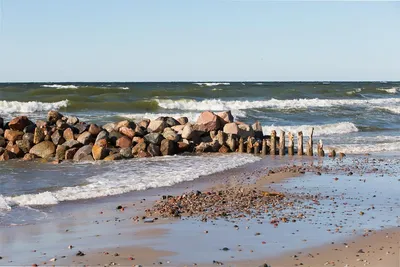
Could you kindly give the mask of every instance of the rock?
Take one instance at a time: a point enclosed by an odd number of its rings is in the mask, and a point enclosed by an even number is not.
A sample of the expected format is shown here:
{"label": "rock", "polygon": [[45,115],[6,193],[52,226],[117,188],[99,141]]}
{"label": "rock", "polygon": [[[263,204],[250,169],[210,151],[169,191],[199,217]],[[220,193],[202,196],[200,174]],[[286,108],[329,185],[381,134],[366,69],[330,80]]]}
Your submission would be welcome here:
{"label": "rock", "polygon": [[6,141],[4,137],[0,136],[0,147],[5,147],[6,145]]}
{"label": "rock", "polygon": [[128,147],[129,148],[121,148],[120,153],[120,155],[124,158],[128,159],[133,157],[132,152],[132,148]]}
{"label": "rock", "polygon": [[102,131],[101,127],[97,126],[99,125],[94,124],[90,124],[90,127],[89,125],[88,131],[91,135],[96,136]]}
{"label": "rock", "polygon": [[63,138],[67,141],[74,140],[74,134],[72,129],[70,128],[68,128],[64,130],[63,133]]}
{"label": "rock", "polygon": [[34,144],[38,144],[43,141],[45,137],[44,130],[42,128],[36,127],[34,131],[34,137],[33,142]]}
{"label": "rock", "polygon": [[92,155],[94,160],[101,160],[108,156],[108,149],[105,147],[95,144],[92,148]]}
{"label": "rock", "polygon": [[54,124],[58,121],[56,120],[62,119],[63,115],[58,112],[54,110],[52,110],[48,112],[47,117],[47,121],[53,124]]}
{"label": "rock", "polygon": [[135,133],[135,137],[136,136],[142,137],[145,136],[147,133],[148,135],[147,128],[142,127],[138,125],[137,125],[135,129],[134,128]]}
{"label": "rock", "polygon": [[102,126],[104,127],[101,127],[109,133],[112,133],[110,132],[115,131],[116,124],[114,123],[108,123]]}
{"label": "rock", "polygon": [[176,120],[182,125],[184,125],[188,123],[188,118],[186,117],[181,117]]}
{"label": "rock", "polygon": [[31,124],[34,124],[25,116],[18,116],[20,117],[13,118],[8,124],[8,125],[11,130],[19,131],[23,131],[25,127]]}
{"label": "rock", "polygon": [[109,161],[120,160],[122,159],[122,156],[118,153],[114,153],[116,154],[112,154],[104,158],[105,161]]}
{"label": "rock", "polygon": [[34,133],[34,131],[36,127],[37,126],[33,123],[28,125],[23,129],[24,134],[25,133]]}
{"label": "rock", "polygon": [[224,125],[228,123],[232,123],[234,120],[234,118],[230,110],[228,111],[219,112],[216,114],[220,119],[220,123],[221,121],[222,125]]}
{"label": "rock", "polygon": [[107,143],[109,138],[109,133],[106,131],[104,130],[100,132],[97,136],[95,142],[96,143],[100,140],[104,139],[104,141],[105,139]]}
{"label": "rock", "polygon": [[60,145],[64,143],[65,141],[64,137],[63,139],[62,131],[60,130],[56,130],[51,136],[51,138],[52,142],[56,145]]}
{"label": "rock", "polygon": [[239,131],[239,128],[237,124],[235,123],[228,123],[226,124],[225,124],[223,128],[223,132],[227,134],[231,134],[238,135]]}
{"label": "rock", "polygon": [[[11,153],[15,155],[15,157],[21,157],[25,154],[24,153],[19,147],[17,144],[13,144],[12,142],[9,142],[6,147],[6,150]],[[21,141],[23,140],[18,140]]]}
{"label": "rock", "polygon": [[56,125],[57,129],[63,131],[68,128],[69,128],[69,126],[65,121],[61,120],[57,120]]}
{"label": "rock", "polygon": [[183,153],[189,151],[189,149],[190,145],[187,143],[183,142],[179,142],[178,141],[177,146],[178,153]]}
{"label": "rock", "polygon": [[24,155],[23,160],[26,161],[31,161],[35,159],[35,155],[28,153]]}
{"label": "rock", "polygon": [[58,145],[56,149],[55,156],[56,159],[59,160],[64,160],[65,158],[65,154],[67,150],[67,148],[66,147],[62,145]]}
{"label": "rock", "polygon": [[41,120],[37,120],[36,122],[36,126],[37,128],[41,128],[43,129],[48,127],[46,126],[48,126],[46,121]]}
{"label": "rock", "polygon": [[195,152],[198,153],[209,152],[213,152],[213,148],[212,147],[209,143],[205,143],[203,142],[201,143],[195,147]]}
{"label": "rock", "polygon": [[132,141],[129,137],[123,136],[119,138],[118,138],[116,142],[116,147],[125,148],[131,147],[132,145]]}
{"label": "rock", "polygon": [[24,140],[28,141],[30,145],[33,145],[34,143],[34,134],[32,133],[25,133],[22,138],[22,140]]}
{"label": "rock", "polygon": [[137,155],[138,158],[143,158],[152,156],[146,151],[139,151]]}
{"label": "rock", "polygon": [[238,127],[239,128],[238,133],[239,137],[246,139],[249,137],[254,137],[254,131],[251,126],[250,126],[246,124],[242,123],[243,124],[239,124]]}
{"label": "rock", "polygon": [[220,153],[228,153],[230,150],[227,146],[223,145],[222,145],[219,150]]}
{"label": "rock", "polygon": [[76,128],[79,134],[81,134],[86,131],[87,131],[89,127],[90,126],[85,123],[80,122],[80,123],[77,124],[73,127]]}
{"label": "rock", "polygon": [[145,119],[141,121],[138,123],[139,126],[147,129],[150,123],[150,120],[149,119]]}
{"label": "rock", "polygon": [[91,156],[92,148],[94,146],[90,145],[84,145],[84,146],[78,149],[75,154],[73,158],[74,161],[90,160],[91,159],[86,156]]}
{"label": "rock", "polygon": [[101,147],[107,148],[108,147],[108,143],[106,139],[101,139],[97,141],[96,140],[95,144]]}
{"label": "rock", "polygon": [[175,125],[180,125],[180,122],[179,122],[175,119],[172,117],[167,117],[165,121],[167,123],[168,127],[177,126]]}
{"label": "rock", "polygon": [[213,139],[213,141],[217,141],[220,143],[218,144],[224,145],[226,144],[227,136],[227,134],[220,130],[220,132],[219,130],[217,134]]}
{"label": "rock", "polygon": [[1,147],[0,148],[0,155],[1,155],[7,150],[5,148]]}
{"label": "rock", "polygon": [[200,138],[200,142],[203,142],[208,143],[213,141],[211,137],[212,136],[206,135],[204,136],[203,136]]}
{"label": "rock", "polygon": [[161,145],[160,147],[161,153],[163,156],[168,155],[173,155],[177,153],[177,146],[176,142],[175,142],[171,140],[165,139],[161,141]]}
{"label": "rock", "polygon": [[77,117],[73,116],[68,116],[67,119],[67,121],[65,121],[69,124],[74,125],[78,123],[79,123],[79,119]]}
{"label": "rock", "polygon": [[45,158],[46,159],[54,155],[56,148],[52,141],[44,141],[40,143],[35,145],[30,149],[29,153],[41,158]]}
{"label": "rock", "polygon": [[83,145],[87,145],[91,143],[93,140],[92,135],[88,132],[84,132],[82,133],[81,133],[77,139],[77,141],[83,144]]}
{"label": "rock", "polygon": [[83,146],[82,143],[81,143],[76,140],[70,140],[63,143],[63,144],[67,149],[74,148],[79,148]]}
{"label": "rock", "polygon": [[0,161],[6,161],[10,159],[11,158],[13,157],[9,155],[13,153],[8,152],[10,151],[5,150],[0,156]]}
{"label": "rock", "polygon": [[172,141],[176,142],[180,140],[180,136],[173,130],[170,128],[165,128],[165,129],[162,135],[163,135],[164,138]]}
{"label": "rock", "polygon": [[123,135],[116,131],[112,131],[110,132],[109,133],[109,142],[114,146],[116,146],[117,140],[123,136]]}
{"label": "rock", "polygon": [[181,134],[182,134],[183,130],[185,126],[186,125],[178,125],[171,127],[173,131],[174,130],[176,133]]}
{"label": "rock", "polygon": [[120,133],[130,138],[131,140],[135,135],[135,131],[131,128],[129,128],[125,126],[121,127],[120,126],[119,131]]}
{"label": "rock", "polygon": [[261,125],[259,121],[257,121],[252,125],[252,129],[254,130],[254,137],[257,139],[261,139],[259,140],[263,139],[263,130]]}
{"label": "rock", "polygon": [[199,130],[201,130],[207,132],[215,130],[219,130],[221,126],[219,117],[214,114],[215,113],[208,111],[204,111],[206,112],[202,112],[197,120],[196,124],[197,126],[193,128],[197,131],[196,127],[199,127],[198,131]]}
{"label": "rock", "polygon": [[116,124],[115,128],[116,132],[117,130],[118,132],[121,127],[125,127],[129,128],[134,129],[136,128],[136,124],[132,121],[124,120],[125,121],[121,121]]}
{"label": "rock", "polygon": [[153,157],[157,156],[161,156],[160,146],[156,145],[157,144],[150,143],[147,148],[147,152]]}
{"label": "rock", "polygon": [[187,139],[191,139],[193,134],[193,129],[191,124],[189,123],[187,123],[184,127],[182,131],[182,138]]}
{"label": "rock", "polygon": [[24,133],[21,131],[6,129],[4,133],[4,138],[9,141],[14,142],[17,140],[21,140],[23,136]]}
{"label": "rock", "polygon": [[167,127],[167,123],[165,121],[161,120],[154,120],[150,122],[147,128],[147,131],[150,133],[159,133],[163,132],[163,130]]}
{"label": "rock", "polygon": [[132,153],[133,155],[137,155],[140,151],[146,151],[147,145],[145,142],[139,142],[141,143],[137,143],[132,149]]}
{"label": "rock", "polygon": [[4,120],[1,116],[0,118],[0,129],[3,129],[4,127]]}
{"label": "rock", "polygon": [[67,149],[65,153],[65,160],[71,160],[75,157],[74,156],[78,150],[79,149],[75,147],[73,148]]}
{"label": "rock", "polygon": [[19,148],[24,154],[29,153],[30,149],[31,149],[32,145],[27,139],[21,139],[23,140],[18,140],[17,139],[16,144]]}
{"label": "rock", "polygon": [[157,145],[160,145],[162,140],[165,138],[159,133],[150,133],[145,136],[144,137],[145,142],[150,143]]}

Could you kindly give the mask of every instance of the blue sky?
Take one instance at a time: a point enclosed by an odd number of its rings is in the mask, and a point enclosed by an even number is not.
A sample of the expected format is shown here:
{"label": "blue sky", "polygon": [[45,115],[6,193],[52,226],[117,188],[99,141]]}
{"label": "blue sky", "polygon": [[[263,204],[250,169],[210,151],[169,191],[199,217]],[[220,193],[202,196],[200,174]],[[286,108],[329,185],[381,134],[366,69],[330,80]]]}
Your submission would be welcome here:
{"label": "blue sky", "polygon": [[267,1],[171,0],[147,1],[123,0],[114,1],[92,0],[0,0],[2,7],[0,22],[0,81],[160,81],[259,80],[268,81],[319,80],[400,80],[400,2],[273,2]]}

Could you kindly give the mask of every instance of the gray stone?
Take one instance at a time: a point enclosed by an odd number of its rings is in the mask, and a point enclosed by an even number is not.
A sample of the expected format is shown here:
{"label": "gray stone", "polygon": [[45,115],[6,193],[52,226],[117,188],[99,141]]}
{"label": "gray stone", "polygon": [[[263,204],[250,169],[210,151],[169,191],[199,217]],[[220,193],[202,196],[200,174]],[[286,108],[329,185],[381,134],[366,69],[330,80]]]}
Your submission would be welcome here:
{"label": "gray stone", "polygon": [[56,149],[55,156],[56,159],[59,160],[64,160],[65,158],[65,154],[67,150],[67,148],[66,147],[62,145],[58,145]]}
{"label": "gray stone", "polygon": [[86,131],[87,131],[89,127],[90,126],[85,123],[81,123],[83,122],[77,124],[73,127],[76,128],[79,134],[81,134]]}
{"label": "gray stone", "polygon": [[39,157],[42,158],[48,158],[54,155],[56,148],[52,141],[44,141],[40,143],[35,145],[30,149],[29,153]]}
{"label": "gray stone", "polygon": [[152,143],[150,143],[147,148],[147,152],[153,157],[157,156],[161,156],[160,146],[156,145]]}
{"label": "gray stone", "polygon": [[22,140],[27,140],[32,146],[34,143],[34,134],[30,133],[25,133],[22,138]]}
{"label": "gray stone", "polygon": [[52,142],[56,145],[60,145],[64,143],[65,142],[65,138],[64,140],[62,133],[64,133],[60,130],[56,130],[51,136],[51,138]]}
{"label": "gray stone", "polygon": [[56,125],[57,129],[60,130],[64,131],[65,129],[69,128],[69,126],[65,121],[61,120],[57,120]]}
{"label": "gray stone", "polygon": [[17,139],[16,144],[24,154],[29,153],[30,149],[32,148],[32,144],[26,139],[21,139],[23,140],[18,140]]}
{"label": "gray stone", "polygon": [[144,136],[144,140],[148,143],[151,143],[156,145],[160,145],[161,143],[161,141],[165,138],[159,133],[151,133]]}
{"label": "gray stone", "polygon": [[127,158],[128,159],[133,157],[132,152],[132,148],[128,147],[129,148],[121,148],[120,150],[120,154],[123,158]]}
{"label": "gray stone", "polygon": [[155,120],[151,121],[147,128],[147,131],[151,133],[156,132],[154,133],[159,133],[163,132],[163,130],[167,127],[167,123],[165,121],[161,120]]}
{"label": "gray stone", "polygon": [[74,125],[78,123],[79,123],[79,119],[77,117],[73,116],[68,116],[67,119],[67,121],[65,121],[69,124]]}
{"label": "gray stone", "polygon": [[162,155],[173,155],[177,153],[177,143],[173,141],[166,139],[165,139],[161,141],[161,143],[160,150]]}
{"label": "gray stone", "polygon": [[166,120],[165,120],[168,126],[168,127],[177,126],[175,125],[180,125],[180,122],[175,119],[171,117],[167,117]]}
{"label": "gray stone", "polygon": [[97,136],[95,142],[97,143],[99,140],[104,139],[108,142],[109,137],[109,133],[105,130],[101,131]]}
{"label": "gray stone", "polygon": [[87,145],[90,144],[93,140],[92,135],[88,132],[83,132],[82,135],[81,133],[77,139],[77,141],[83,144],[83,145]]}
{"label": "gray stone", "polygon": [[63,143],[63,145],[68,149],[75,148],[79,148],[83,146],[82,143],[81,143],[76,140],[70,140]]}
{"label": "gray stone", "polygon": [[52,110],[48,112],[47,117],[47,121],[53,124],[54,124],[58,121],[56,120],[62,119],[63,115],[58,112],[59,111]]}
{"label": "gray stone", "polygon": [[182,132],[182,138],[185,139],[190,139],[192,138],[193,130],[192,125],[189,123],[187,123],[183,129]]}
{"label": "gray stone", "polygon": [[101,128],[105,129],[108,133],[112,133],[110,132],[115,131],[116,124],[114,123],[108,123],[102,126],[104,127]]}
{"label": "gray stone", "polygon": [[[84,145],[84,146],[78,149],[75,154],[73,158],[74,161],[88,160],[87,156],[91,156],[92,148],[94,146],[90,145]],[[93,158],[92,159],[93,161]]]}

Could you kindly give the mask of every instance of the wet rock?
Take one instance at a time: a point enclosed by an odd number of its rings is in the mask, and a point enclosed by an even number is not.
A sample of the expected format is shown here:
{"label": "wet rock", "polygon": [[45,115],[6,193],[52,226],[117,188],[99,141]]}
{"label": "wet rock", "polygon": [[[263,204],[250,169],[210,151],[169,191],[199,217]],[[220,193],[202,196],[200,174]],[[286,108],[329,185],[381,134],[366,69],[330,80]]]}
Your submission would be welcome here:
{"label": "wet rock", "polygon": [[187,123],[184,127],[182,131],[182,138],[185,139],[191,139],[193,135],[193,128],[191,124],[189,123]]}
{"label": "wet rock", "polygon": [[62,145],[58,145],[56,149],[55,156],[56,160],[64,160],[65,158],[65,154],[67,149],[66,147]]}
{"label": "wet rock", "polygon": [[105,129],[108,133],[112,133],[110,132],[115,131],[116,125],[115,123],[108,123],[102,126],[104,127],[101,128]]}
{"label": "wet rock", "polygon": [[93,145],[85,145],[84,146],[78,149],[75,154],[73,158],[74,161],[79,161],[83,160],[88,157],[87,156],[91,155]]}
{"label": "wet rock", "polygon": [[129,137],[125,136],[121,136],[123,137],[118,138],[116,142],[116,147],[123,148],[127,148],[132,146],[132,141]]}
{"label": "wet rock", "polygon": [[254,137],[257,139],[261,139],[259,140],[263,139],[263,130],[261,125],[259,121],[257,121],[252,125],[252,129],[254,130]]}
{"label": "wet rock", "polygon": [[15,157],[21,157],[25,154],[24,153],[19,147],[17,144],[13,144],[12,142],[9,142],[6,147],[6,150],[11,153],[15,155]]}
{"label": "wet rock", "polygon": [[29,153],[30,149],[31,149],[32,145],[27,139],[21,139],[23,140],[18,140],[17,139],[16,144],[23,153],[24,154]]}
{"label": "wet rock", "polygon": [[53,156],[55,152],[56,148],[52,141],[44,141],[40,143],[35,145],[30,149],[29,153],[34,155],[38,157],[46,159]]}
{"label": "wet rock", "polygon": [[120,133],[130,138],[131,140],[135,135],[135,131],[131,128],[129,128],[125,126],[121,127],[120,126],[119,131]]}
{"label": "wet rock", "polygon": [[165,121],[161,120],[152,120],[154,121],[150,121],[149,126],[148,124],[147,131],[150,133],[162,133],[165,128],[167,127],[167,123]]}
{"label": "wet rock", "polygon": [[121,130],[119,129],[123,127],[124,127],[132,129],[135,129],[136,128],[136,124],[134,122],[126,120],[122,121],[121,121],[116,124],[115,129],[117,131]]}
{"label": "wet rock", "polygon": [[34,144],[38,144],[43,141],[45,137],[44,130],[41,128],[37,127],[36,129],[35,127],[34,133],[34,137],[33,142]]}
{"label": "wet rock", "polygon": [[65,153],[65,160],[73,160],[74,155],[75,155],[78,150],[78,148],[76,147],[68,149],[67,149]]}
{"label": "wet rock", "polygon": [[77,124],[73,127],[76,129],[77,129],[78,133],[81,134],[87,131],[89,127],[90,126],[85,123],[81,122]]}
{"label": "wet rock", "polygon": [[65,141],[64,137],[63,139],[63,134],[61,133],[64,133],[60,130],[56,130],[51,136],[51,138],[52,142],[56,145],[60,145],[64,143]]}
{"label": "wet rock", "polygon": [[22,131],[21,131],[6,129],[4,133],[4,138],[9,141],[14,142],[17,140],[21,140],[24,134]]}
{"label": "wet rock", "polygon": [[104,158],[105,161],[109,161],[120,160],[122,159],[122,157],[119,153],[115,153],[113,154],[112,154]]}
{"label": "wet rock", "polygon": [[92,135],[88,132],[84,132],[82,133],[81,133],[77,139],[77,141],[84,145],[89,145],[93,140]]}
{"label": "wet rock", "polygon": [[180,140],[180,136],[172,129],[170,128],[166,128],[163,133],[164,134],[162,134],[164,138],[172,141],[176,142]]}
{"label": "wet rock", "polygon": [[126,148],[122,148],[119,153],[120,153],[120,155],[124,158],[128,159],[133,157],[132,152],[132,148],[130,147]]}
{"label": "wet rock", "polygon": [[160,146],[156,145],[157,144],[150,143],[147,148],[147,152],[153,157],[157,156],[161,156]]}
{"label": "wet rock", "polygon": [[150,123],[150,120],[149,119],[145,119],[141,121],[138,123],[139,126],[147,129]]}
{"label": "wet rock", "polygon": [[215,130],[219,130],[221,126],[219,117],[214,114],[215,113],[208,111],[204,111],[206,112],[202,112],[197,120],[196,124],[194,127],[195,130],[199,130],[207,132]]}
{"label": "wet rock", "polygon": [[95,144],[92,148],[92,155],[94,160],[101,160],[108,156],[108,149],[105,147]]}
{"label": "wet rock", "polygon": [[165,138],[159,133],[151,133],[144,136],[144,138],[145,142],[150,143],[157,145],[160,145],[162,140]]}
{"label": "wet rock", "polygon": [[24,155],[23,160],[26,161],[31,161],[35,159],[35,155],[28,153]]}
{"label": "wet rock", "polygon": [[91,135],[96,136],[102,131],[101,127],[97,126],[99,125],[94,124],[90,124],[88,130],[88,131]]}
{"label": "wet rock", "polygon": [[65,121],[61,120],[57,120],[56,125],[57,129],[63,131],[68,128],[69,128],[69,126]]}
{"label": "wet rock", "polygon": [[47,117],[47,121],[53,124],[54,124],[58,121],[56,120],[62,119],[63,115],[58,112],[59,111],[52,110],[48,112]]}
{"label": "wet rock", "polygon": [[67,149],[74,148],[79,148],[83,146],[84,145],[76,140],[70,140],[63,143],[63,144]]}
{"label": "wet rock", "polygon": [[68,128],[64,130],[63,133],[63,137],[66,141],[73,140],[74,140],[74,134],[72,129],[70,128]]}
{"label": "wet rock", "polygon": [[166,139],[165,139],[161,141],[161,145],[160,147],[161,153],[163,156],[168,155],[173,155],[177,153],[177,145],[174,141]]}
{"label": "wet rock", "polygon": [[11,130],[18,131],[23,131],[26,126],[33,124],[28,118],[27,116],[20,116],[12,119],[8,124],[8,125]]}
{"label": "wet rock", "polygon": [[96,143],[100,140],[104,139],[104,141],[105,139],[107,143],[109,138],[109,133],[106,131],[104,130],[100,132],[97,136],[95,142]]}
{"label": "wet rock", "polygon": [[234,120],[234,118],[230,110],[229,111],[225,111],[216,113],[216,114],[220,119],[221,124],[224,125],[228,123],[232,123]]}
{"label": "wet rock", "polygon": [[79,119],[77,117],[73,116],[68,116],[67,119],[67,121],[65,121],[69,124],[74,125],[78,123],[79,123]]}
{"label": "wet rock", "polygon": [[176,120],[182,125],[184,125],[188,123],[188,118],[186,117],[181,117]]}
{"label": "wet rock", "polygon": [[141,143],[137,143],[132,149],[132,153],[133,155],[137,155],[140,151],[146,151],[147,147],[146,143],[144,142],[139,142]]}
{"label": "wet rock", "polygon": [[111,131],[109,134],[109,142],[114,146],[116,146],[117,140],[123,136],[123,135],[116,131]]}

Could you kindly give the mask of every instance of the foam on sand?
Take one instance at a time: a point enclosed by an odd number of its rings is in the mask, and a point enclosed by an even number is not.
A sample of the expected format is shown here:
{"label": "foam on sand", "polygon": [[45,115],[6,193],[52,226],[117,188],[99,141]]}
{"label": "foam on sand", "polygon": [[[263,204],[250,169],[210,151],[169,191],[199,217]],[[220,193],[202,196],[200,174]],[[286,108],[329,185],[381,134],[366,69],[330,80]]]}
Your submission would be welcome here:
{"label": "foam on sand", "polygon": [[59,109],[63,107],[67,107],[68,105],[68,100],[66,100],[55,102],[50,103],[34,101],[25,102],[13,101],[8,101],[2,100],[4,101],[0,101],[0,114],[21,113],[31,113],[43,111],[47,111],[55,109]]}
{"label": "foam on sand", "polygon": [[270,134],[272,130],[282,130],[286,132],[286,133],[291,132],[294,134],[297,134],[297,132],[302,131],[306,135],[307,135],[311,127],[314,127],[314,136],[328,135],[339,134],[344,134],[354,132],[358,132],[356,125],[350,122],[341,122],[339,123],[328,124],[322,125],[305,125],[283,126],[262,126],[264,134]]}

